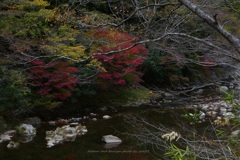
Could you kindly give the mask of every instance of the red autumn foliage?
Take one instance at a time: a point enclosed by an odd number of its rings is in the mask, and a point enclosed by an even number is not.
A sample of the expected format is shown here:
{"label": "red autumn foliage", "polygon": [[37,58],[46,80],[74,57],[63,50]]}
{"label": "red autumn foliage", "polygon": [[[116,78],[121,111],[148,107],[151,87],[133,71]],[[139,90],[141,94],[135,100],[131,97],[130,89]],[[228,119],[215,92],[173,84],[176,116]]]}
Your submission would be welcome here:
{"label": "red autumn foliage", "polygon": [[[148,51],[144,46],[140,45],[135,45],[138,39],[135,37],[131,36],[128,34],[116,31],[108,31],[101,29],[99,29],[94,32],[93,33],[95,37],[96,38],[103,39],[111,44],[108,46],[102,46],[99,50],[92,54],[97,59],[102,62],[103,67],[105,68],[107,72],[100,72],[97,76],[101,79],[108,80],[110,84],[119,85],[138,83],[140,80],[141,73],[137,71],[137,67],[141,65],[143,63],[144,59],[148,54]],[[111,51],[116,51],[116,53],[112,54],[108,54],[108,52],[113,52]],[[133,78],[128,78],[131,77]]]}
{"label": "red autumn foliage", "polygon": [[54,98],[60,100],[64,100],[70,97],[71,96],[71,92],[74,88],[75,87],[77,82],[79,80],[71,75],[80,71],[76,68],[70,66],[68,62],[51,62],[47,64],[46,64],[42,61],[32,61],[33,68],[30,71],[30,76],[34,84],[39,88],[38,93],[41,95],[51,94]]}

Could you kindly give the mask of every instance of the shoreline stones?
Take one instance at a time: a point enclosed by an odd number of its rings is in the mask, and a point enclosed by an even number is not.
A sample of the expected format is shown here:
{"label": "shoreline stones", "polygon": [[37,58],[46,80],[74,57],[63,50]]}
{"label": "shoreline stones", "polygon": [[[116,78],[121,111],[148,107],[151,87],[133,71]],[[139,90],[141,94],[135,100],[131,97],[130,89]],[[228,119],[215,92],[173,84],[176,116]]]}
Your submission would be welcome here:
{"label": "shoreline stones", "polygon": [[199,118],[201,121],[205,121],[205,118],[209,117],[214,119],[216,120],[218,119],[219,121],[219,117],[223,120],[228,120],[235,117],[235,116],[232,112],[232,106],[231,104],[224,101],[218,101],[216,102],[211,102],[204,104],[193,105],[193,108],[198,109],[199,109],[201,113],[199,117]]}

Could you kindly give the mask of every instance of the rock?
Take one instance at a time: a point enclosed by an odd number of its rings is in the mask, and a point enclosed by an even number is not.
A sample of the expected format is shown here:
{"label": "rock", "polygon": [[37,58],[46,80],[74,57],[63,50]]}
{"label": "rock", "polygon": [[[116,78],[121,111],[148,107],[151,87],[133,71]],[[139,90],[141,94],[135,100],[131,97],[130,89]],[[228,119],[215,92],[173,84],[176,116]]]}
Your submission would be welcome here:
{"label": "rock", "polygon": [[27,136],[36,135],[36,128],[35,128],[30,124],[22,124],[18,127],[17,128],[18,132],[20,135]]}
{"label": "rock", "polygon": [[7,134],[4,134],[0,136],[0,143],[8,141],[11,141],[12,136]]}
{"label": "rock", "polygon": [[34,126],[37,126],[41,124],[41,119],[38,117],[30,117],[32,118],[28,118],[23,121],[24,124],[30,124]]}
{"label": "rock", "polygon": [[119,138],[115,136],[111,135],[106,135],[102,137],[102,141],[104,141],[104,142],[109,144],[110,142],[110,144],[115,143],[115,144],[118,143],[118,144],[122,143],[122,140]]}
{"label": "rock", "polygon": [[70,121],[74,122],[78,122],[83,119],[80,117],[78,118],[71,118]]}
{"label": "rock", "polygon": [[112,118],[108,115],[104,115],[103,118],[104,119],[106,120]]}
{"label": "rock", "polygon": [[220,108],[220,112],[223,116],[227,111],[227,109],[222,107]]}
{"label": "rock", "polygon": [[230,135],[234,136],[238,136],[240,134],[240,130],[236,130],[230,133],[232,134]]}
{"label": "rock", "polygon": [[234,118],[236,116],[231,112],[227,112],[223,114],[224,117],[229,118]]}
{"label": "rock", "polygon": [[73,127],[69,125],[65,125],[61,127],[56,128],[56,130],[52,131],[46,131],[46,138],[45,138],[47,141],[47,148],[50,148],[54,146],[62,143],[66,141],[75,141],[75,140],[78,135],[82,135],[86,134],[88,130],[87,130],[86,126],[83,126],[80,124],[74,127]]}
{"label": "rock", "polygon": [[204,112],[200,112],[199,120],[200,119],[201,120],[205,119],[206,114]]}
{"label": "rock", "polygon": [[16,134],[16,130],[10,130],[5,132],[3,133],[5,134],[0,135],[0,143],[3,142],[7,141],[11,141],[11,138]]}
{"label": "rock", "polygon": [[171,93],[164,93],[165,98],[170,98],[170,99],[174,97]]}
{"label": "rock", "polygon": [[204,103],[201,107],[202,110],[207,111],[209,107],[209,105],[205,104]]}
{"label": "rock", "polygon": [[6,135],[11,135],[12,136],[16,134],[18,132],[15,130],[10,130],[3,133]]}
{"label": "rock", "polygon": [[234,88],[234,84],[232,83],[230,83],[229,86],[230,89],[233,89]]}
{"label": "rock", "polygon": [[97,118],[93,118],[92,121],[97,121]]}
{"label": "rock", "polygon": [[83,116],[83,119],[88,119],[90,117],[86,116]]}
{"label": "rock", "polygon": [[220,86],[219,89],[221,93],[225,93],[230,89],[226,86]]}
{"label": "rock", "polygon": [[92,113],[90,113],[90,116],[96,116],[98,114]]}
{"label": "rock", "polygon": [[80,124],[78,122],[74,122],[69,124],[71,126],[76,126]]}
{"label": "rock", "polygon": [[49,121],[48,124],[51,125],[56,125],[56,122],[54,121]]}
{"label": "rock", "polygon": [[12,149],[17,149],[18,148],[20,144],[17,142],[16,143],[12,141],[11,140],[7,146],[7,148]]}

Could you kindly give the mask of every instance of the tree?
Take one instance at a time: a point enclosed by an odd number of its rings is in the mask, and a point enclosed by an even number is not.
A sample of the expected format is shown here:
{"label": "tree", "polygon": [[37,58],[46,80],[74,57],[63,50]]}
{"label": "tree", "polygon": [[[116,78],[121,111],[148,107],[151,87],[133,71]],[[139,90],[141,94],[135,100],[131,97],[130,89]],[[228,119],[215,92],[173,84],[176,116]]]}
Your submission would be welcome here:
{"label": "tree", "polygon": [[[93,50],[93,55],[97,60],[101,62],[103,69],[98,73],[98,77],[104,81],[108,80],[110,82],[106,82],[114,85],[137,84],[140,80],[141,73],[137,69],[144,61],[148,53],[148,51],[144,46],[140,45],[133,46],[137,40],[137,38],[121,32],[112,30],[108,31],[101,29],[91,31],[91,33],[94,37],[94,41],[97,41],[98,45],[99,45],[99,41],[104,41],[104,45],[100,44],[102,46],[96,50]],[[110,54],[113,52],[118,52],[115,54]]]}
{"label": "tree", "polygon": [[73,74],[79,72],[78,68],[72,67],[66,62],[51,62],[46,65],[44,62],[40,61],[32,61],[33,68],[30,71],[31,80],[33,81],[33,85],[38,88],[38,93],[41,95],[45,95],[49,94],[53,96],[56,99],[62,100],[66,100],[67,98],[71,97],[71,91],[73,91],[78,81],[78,79],[71,74]]}

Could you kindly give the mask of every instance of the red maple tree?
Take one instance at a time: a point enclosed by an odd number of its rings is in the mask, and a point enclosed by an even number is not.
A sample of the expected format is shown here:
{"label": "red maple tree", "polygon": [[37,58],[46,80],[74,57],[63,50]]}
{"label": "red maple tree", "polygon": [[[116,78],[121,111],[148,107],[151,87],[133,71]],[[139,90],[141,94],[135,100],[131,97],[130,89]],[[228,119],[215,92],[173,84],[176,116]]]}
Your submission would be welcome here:
{"label": "red maple tree", "polygon": [[35,61],[32,61],[33,68],[30,71],[30,76],[35,86],[38,87],[38,93],[41,95],[51,94],[54,98],[60,100],[64,100],[70,97],[71,96],[71,92],[74,88],[79,80],[75,77],[71,75],[80,71],[75,67],[71,67],[68,62],[51,62],[47,64],[46,64],[42,61]]}
{"label": "red maple tree", "polygon": [[[107,72],[101,72],[97,75],[100,79],[107,80],[111,84],[118,85],[133,84],[138,83],[141,79],[141,72],[137,71],[137,67],[141,65],[144,61],[144,59],[148,54],[148,50],[142,45],[135,45],[138,39],[135,37],[129,35],[129,34],[116,31],[108,31],[101,29],[97,29],[99,30],[94,31],[95,38],[103,39],[109,42],[110,45],[103,46],[98,50],[93,53],[93,56],[102,62],[103,67],[105,68]],[[112,52],[116,52],[113,55]]]}

